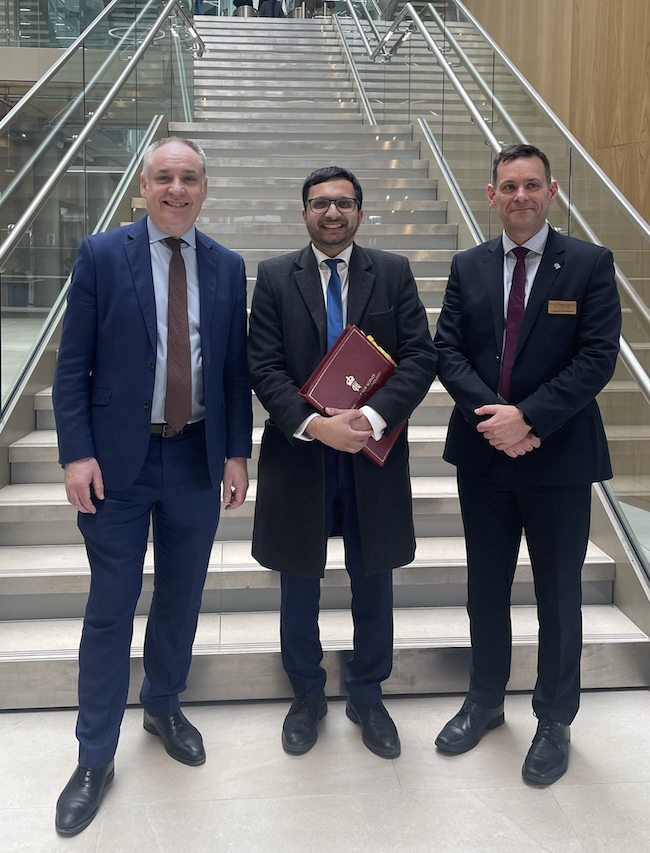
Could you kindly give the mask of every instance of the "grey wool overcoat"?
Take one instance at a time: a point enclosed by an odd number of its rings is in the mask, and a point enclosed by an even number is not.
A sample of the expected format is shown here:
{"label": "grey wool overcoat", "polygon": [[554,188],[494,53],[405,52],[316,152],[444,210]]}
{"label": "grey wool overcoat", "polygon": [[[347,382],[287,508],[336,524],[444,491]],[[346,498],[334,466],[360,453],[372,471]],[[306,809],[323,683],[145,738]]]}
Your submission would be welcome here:
{"label": "grey wool overcoat", "polygon": [[[298,393],[327,350],[327,319],[319,271],[310,245],[300,251],[260,263],[252,305],[249,342],[249,363],[252,387],[270,416],[265,425],[260,452],[252,555],[265,567],[302,576],[323,577],[326,559],[326,541],[324,533],[325,495],[323,445],[317,441],[306,442],[292,437],[313,409]],[[386,420],[388,433],[397,427],[423,399],[435,375],[436,357],[426,317],[407,258],[375,250],[366,250],[355,244],[350,260],[347,320],[372,336],[396,360],[398,367],[386,385],[374,394],[369,404]],[[407,430],[402,433],[383,469],[360,453],[353,456],[354,479],[366,575],[388,570],[413,561],[415,545],[408,460]]]}

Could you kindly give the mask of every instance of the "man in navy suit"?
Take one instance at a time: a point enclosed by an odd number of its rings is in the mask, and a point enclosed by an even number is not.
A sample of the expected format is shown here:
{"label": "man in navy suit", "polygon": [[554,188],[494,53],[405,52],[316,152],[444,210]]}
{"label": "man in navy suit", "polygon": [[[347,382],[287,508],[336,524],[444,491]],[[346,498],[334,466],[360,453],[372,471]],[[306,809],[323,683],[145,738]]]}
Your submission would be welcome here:
{"label": "man in navy suit", "polygon": [[154,142],[145,155],[141,189],[149,215],[134,224],[84,239],[76,260],[54,382],[54,405],[67,497],[76,508],[91,567],[91,584],[79,654],[79,765],[58,800],[56,826],[62,834],[75,835],[93,820],[104,792],[114,775],[113,760],[128,692],[133,616],[140,592],[150,517],[153,521],[155,585],[146,631],[144,658],[145,676],[140,696],[144,709],[144,729],[160,738],[170,756],[190,766],[206,761],[201,735],[180,711],[179,694],[185,689],[204,582],[219,515],[219,484],[228,510],[242,505],[248,485],[246,458],[251,452],[252,411],[246,359],[246,283],[243,259],[196,230],[194,224],[208,192],[204,153],[194,143],[176,137]]}
{"label": "man in navy suit", "polygon": [[472,647],[469,692],[461,710],[443,729],[435,742],[442,751],[458,754],[475,747],[484,732],[504,722],[504,693],[509,676],[511,653],[510,593],[523,529],[531,558],[539,619],[538,676],[532,699],[538,727],[521,771],[526,781],[550,785],[567,771],[571,723],[579,708],[581,644],[581,570],[588,542],[591,484],[612,476],[604,428],[595,398],[614,373],[622,319],[610,250],[561,235],[550,227],[545,217],[558,192],[547,157],[532,145],[507,146],[495,159],[487,200],[505,225],[503,235],[454,258],[435,341],[439,356],[439,377],[456,402],[450,423],[444,458],[456,466],[468,557],[468,602]]}

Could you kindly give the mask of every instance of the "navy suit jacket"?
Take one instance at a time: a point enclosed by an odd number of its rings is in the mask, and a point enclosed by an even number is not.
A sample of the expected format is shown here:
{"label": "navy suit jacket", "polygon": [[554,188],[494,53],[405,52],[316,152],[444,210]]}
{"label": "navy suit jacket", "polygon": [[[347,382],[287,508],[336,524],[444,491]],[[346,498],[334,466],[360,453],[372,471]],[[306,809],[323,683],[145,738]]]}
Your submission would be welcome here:
{"label": "navy suit jacket", "polygon": [[[619,344],[621,316],[611,251],[598,246],[563,236],[551,229],[525,312],[511,379],[511,402],[521,409],[542,440],[541,447],[514,461],[527,481],[540,486],[579,485],[612,477],[606,438],[595,397],[613,375]],[[501,236],[454,258],[435,339],[439,360],[439,377],[456,403],[450,422],[444,458],[455,465],[479,474],[484,472],[497,452],[475,428],[480,419],[473,411],[480,406],[502,402],[497,393],[504,328],[503,249]],[[576,313],[554,313],[553,301],[572,302]]]}
{"label": "navy suit jacket", "polygon": [[[122,490],[132,484],[142,468],[149,441],[157,341],[156,314],[147,222],[145,218],[133,224],[86,238],[81,243],[74,268],[55,376],[53,394],[61,464],[87,457],[97,457],[107,489]],[[246,282],[243,259],[196,230],[196,240],[200,296],[200,320],[208,463],[213,488],[219,488],[225,457],[250,457],[252,419],[246,355]]]}

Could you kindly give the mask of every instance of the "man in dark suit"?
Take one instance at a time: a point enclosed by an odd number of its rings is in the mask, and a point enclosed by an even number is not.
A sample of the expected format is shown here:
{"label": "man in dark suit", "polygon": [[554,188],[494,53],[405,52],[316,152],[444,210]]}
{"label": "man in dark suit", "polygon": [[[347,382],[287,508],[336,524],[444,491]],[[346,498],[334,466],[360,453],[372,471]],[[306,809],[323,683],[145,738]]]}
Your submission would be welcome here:
{"label": "man in dark suit", "polygon": [[538,720],[537,731],[523,766],[523,778],[537,784],[552,784],[568,767],[570,724],[578,711],[581,644],[581,570],[588,542],[591,483],[612,477],[604,429],[595,397],[613,375],[618,348],[621,318],[611,251],[560,234],[548,226],[546,215],[558,192],[546,155],[531,145],[508,146],[496,157],[487,199],[504,224],[503,235],[454,258],[436,336],[440,379],[456,402],[449,427],[444,459],[456,465],[468,556],[468,601],[472,646],[469,692],[460,712],[445,726],[435,742],[441,750],[458,754],[475,747],[484,732],[504,722],[504,693],[509,676],[511,652],[510,591],[523,529],[531,557],[539,621],[538,676],[532,704]]}
{"label": "man in dark suit", "polygon": [[192,142],[170,137],[152,145],[145,156],[141,187],[149,215],[134,224],[83,240],[76,260],[54,383],[54,404],[67,496],[76,508],[91,567],[91,584],[80,649],[78,740],[80,763],[58,801],[56,827],[63,834],[74,835],[90,823],[114,774],[113,762],[128,691],[133,616],[140,592],[150,516],[153,520],[155,584],[146,633],[144,659],[145,677],[140,696],[144,709],[144,729],[160,738],[170,756],[186,764],[197,765],[206,761],[201,735],[180,710],[179,695],[185,688],[207,566],[219,516],[219,489],[222,481],[226,509],[241,506],[247,489],[246,457],[250,455],[252,417],[246,358],[246,283],[243,259],[194,229],[194,224],[208,191],[204,152]]}
{"label": "man in dark suit", "polygon": [[[316,743],[319,721],[326,714],[325,681],[318,627],[320,580],[324,573],[328,535],[343,534],[353,598],[354,652],[344,671],[348,691],[347,716],[360,725],[365,746],[378,755],[392,759],[401,753],[397,731],[381,700],[381,682],[389,676],[392,664],[392,569],[412,561],[415,549],[406,430],[398,439],[383,469],[359,453],[370,437],[392,432],[423,399],[435,374],[436,357],[423,308],[406,258],[357,246],[353,240],[362,217],[362,189],[353,173],[333,165],[310,174],[303,187],[303,215],[312,243],[304,249],[260,264],[250,320],[249,359],[252,386],[270,416],[265,426],[260,455],[252,554],[261,564],[281,572],[281,638],[283,663],[296,697],[282,728],[283,749],[292,754],[304,754]],[[392,377],[361,410],[328,410],[328,416],[320,416],[298,393],[347,322],[370,334],[399,364]]]}

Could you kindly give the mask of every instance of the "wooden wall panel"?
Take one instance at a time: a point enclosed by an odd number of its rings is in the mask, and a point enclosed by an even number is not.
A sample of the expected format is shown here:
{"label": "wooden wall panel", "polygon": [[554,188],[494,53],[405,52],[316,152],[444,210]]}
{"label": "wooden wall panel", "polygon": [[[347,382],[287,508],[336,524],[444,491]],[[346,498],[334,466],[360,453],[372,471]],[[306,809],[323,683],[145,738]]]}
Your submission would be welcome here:
{"label": "wooden wall panel", "polygon": [[571,74],[572,44],[572,3],[567,0],[485,0],[465,0],[465,4],[502,48],[530,82],[550,104],[552,99],[553,109],[563,122],[568,122],[570,105],[570,89],[567,83]]}
{"label": "wooden wall panel", "polygon": [[650,169],[648,165],[650,150],[650,4],[646,0],[498,0],[465,0],[466,5],[599,164],[646,219],[650,221]]}

